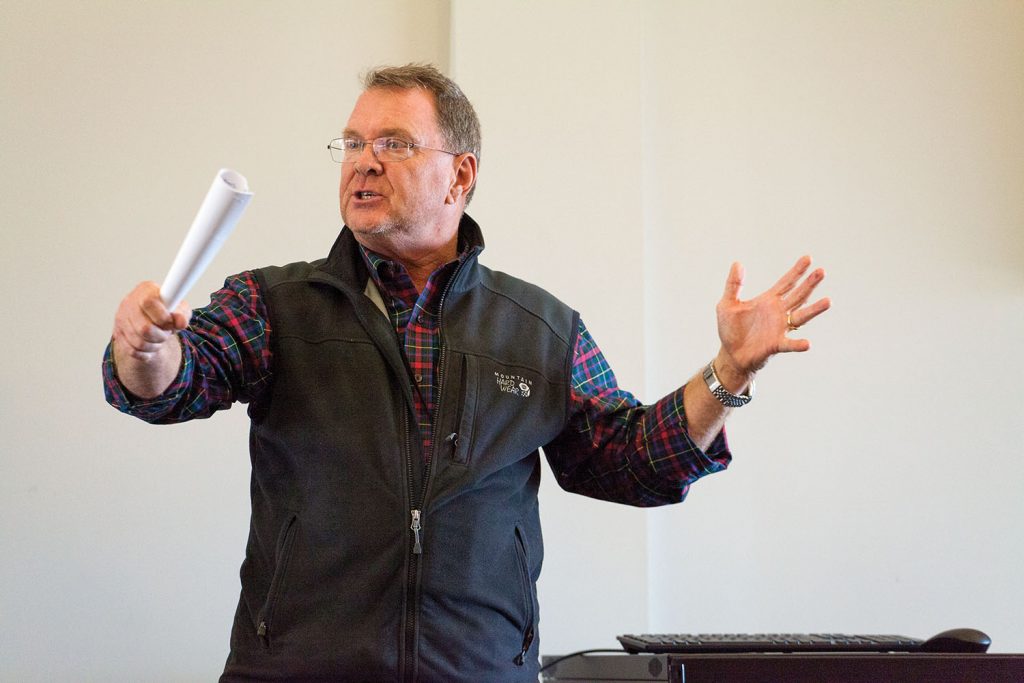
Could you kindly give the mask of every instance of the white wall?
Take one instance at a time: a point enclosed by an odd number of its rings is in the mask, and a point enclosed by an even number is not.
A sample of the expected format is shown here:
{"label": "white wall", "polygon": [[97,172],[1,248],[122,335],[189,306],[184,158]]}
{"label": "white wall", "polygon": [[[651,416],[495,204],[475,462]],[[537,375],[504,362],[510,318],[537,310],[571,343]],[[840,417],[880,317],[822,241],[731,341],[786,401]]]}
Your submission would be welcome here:
{"label": "white wall", "polygon": [[339,133],[360,90],[357,75],[374,64],[432,60],[446,67],[448,19],[445,2],[303,2],[297,11],[289,2],[5,2],[0,5],[0,227],[0,283],[6,327],[1,337],[4,390],[0,396],[0,611],[7,628],[0,642],[0,681],[211,681],[223,670],[248,525],[247,421],[243,407],[181,427],[152,427],[119,414],[104,404],[98,367],[119,299],[140,279],[161,280],[217,169],[226,165],[246,173],[256,194],[242,222],[189,300],[199,306],[227,274],[250,267],[324,255],[341,227],[337,206],[338,167],[330,159],[325,144]]}
{"label": "white wall", "polygon": [[[736,414],[729,432],[737,460],[729,471],[696,485],[686,505],[639,514],[562,495],[553,486],[542,493],[548,562],[541,584],[546,652],[614,645],[613,637],[645,620],[647,630],[851,630],[927,635],[953,626],[972,625],[988,630],[998,651],[1024,650],[1023,593],[1016,578],[1024,553],[1024,507],[1014,485],[1023,472],[1024,400],[1014,388],[1024,377],[1013,355],[1024,340],[1024,94],[1024,7],[1016,3],[890,2],[471,2],[454,2],[452,69],[482,109],[487,144],[475,214],[488,229],[492,262],[544,284],[581,310],[625,386],[654,401],[689,376],[716,351],[713,308],[732,260],[746,264],[750,296],[768,287],[801,253],[811,253],[830,273],[822,292],[833,297],[836,309],[805,331],[815,346],[808,356],[778,358],[762,373],[757,401]],[[644,592],[648,610],[628,603]]]}
{"label": "white wall", "polygon": [[140,278],[160,279],[216,168],[232,165],[247,174],[257,194],[248,214],[191,299],[197,305],[227,272],[323,254],[338,229],[334,167],[322,146],[340,127],[359,90],[355,75],[373,64],[423,60],[449,67],[480,111],[485,133],[481,185],[470,211],[486,228],[486,263],[539,282],[580,309],[625,386],[651,401],[683,381],[715,352],[713,307],[732,259],[747,264],[750,294],[764,288],[805,250],[827,268],[835,310],[808,329],[812,354],[777,359],[762,373],[757,401],[736,414],[730,429],[736,460],[730,470],[698,484],[683,507],[644,512],[565,495],[547,482],[541,496],[548,552],[541,588],[543,653],[612,644],[626,630],[871,630],[921,635],[959,624],[984,628],[999,651],[1024,651],[1019,571],[1024,555],[1021,365],[1016,358],[1024,338],[1024,6],[1015,2],[542,2],[244,3],[4,2],[0,7],[0,282],[7,328],[0,349],[5,390],[0,396],[0,602],[0,680],[211,680],[223,665],[248,517],[244,410],[181,427],[156,429],[120,415],[103,404],[98,363],[118,298]]}
{"label": "white wall", "polygon": [[[1024,317],[1024,4],[991,2],[847,3],[727,3],[663,4],[649,16],[645,132],[669,130],[663,153],[646,157],[651,190],[646,290],[649,312],[671,306],[675,264],[684,258],[689,302],[712,301],[730,260],[746,262],[752,293],[767,287],[798,253],[811,252],[829,271],[825,288],[836,308],[805,331],[815,346],[810,356],[777,358],[763,373],[758,401],[736,414],[731,433],[737,459],[730,473],[709,481],[687,506],[650,515],[651,627],[699,630],[844,630],[927,635],[956,625],[977,626],[992,635],[995,650],[1024,652],[1024,591],[1018,578],[1024,559],[1024,502],[1018,484],[1024,474],[1024,397],[1019,393]],[[699,334],[710,318],[647,316],[649,388],[657,395],[706,351]]]}
{"label": "white wall", "polygon": [[[488,245],[482,259],[490,265],[540,284],[576,307],[611,363],[622,385],[634,391],[642,391],[644,323],[642,301],[643,243],[636,238],[642,229],[640,119],[641,24],[631,3],[597,4],[581,0],[573,2],[452,3],[452,72],[479,110],[484,138],[479,189],[469,211],[482,225]],[[617,632],[644,630],[648,622],[646,512],[566,494],[547,476],[540,495],[545,538],[545,564],[540,583],[542,653],[554,653],[614,644]],[[617,50],[594,50],[612,44]]]}

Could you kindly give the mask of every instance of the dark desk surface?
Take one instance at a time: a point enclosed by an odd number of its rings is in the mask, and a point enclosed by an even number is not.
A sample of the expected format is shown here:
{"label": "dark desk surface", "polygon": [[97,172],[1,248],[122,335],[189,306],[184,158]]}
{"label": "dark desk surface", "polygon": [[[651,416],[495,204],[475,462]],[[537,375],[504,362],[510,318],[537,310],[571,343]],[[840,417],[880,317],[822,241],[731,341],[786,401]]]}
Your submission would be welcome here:
{"label": "dark desk surface", "polygon": [[[1016,654],[832,653],[657,655],[623,653],[586,655],[562,661],[543,672],[543,680],[549,683],[631,683],[635,681],[679,683],[1024,683],[1024,654]],[[545,656],[541,664],[553,659]]]}
{"label": "dark desk surface", "polygon": [[843,654],[823,653],[793,653],[785,654],[695,655],[668,657],[669,683],[794,683],[1024,683],[1024,654],[850,653]]}

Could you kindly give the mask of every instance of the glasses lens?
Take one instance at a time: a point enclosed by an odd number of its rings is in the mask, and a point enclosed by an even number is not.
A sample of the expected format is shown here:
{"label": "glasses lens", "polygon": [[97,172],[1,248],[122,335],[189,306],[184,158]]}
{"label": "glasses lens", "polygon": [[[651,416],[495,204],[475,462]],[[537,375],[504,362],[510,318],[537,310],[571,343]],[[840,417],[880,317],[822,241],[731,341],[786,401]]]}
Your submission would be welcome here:
{"label": "glasses lens", "polygon": [[344,144],[345,141],[341,139],[335,139],[330,142],[328,146],[332,160],[337,163],[341,163],[346,161],[346,154]]}
{"label": "glasses lens", "polygon": [[411,157],[413,152],[411,144],[403,140],[396,138],[381,138],[374,141],[374,150],[378,158],[382,161],[403,161]]}
{"label": "glasses lens", "polygon": [[331,141],[328,146],[332,159],[338,163],[351,163],[357,161],[362,154],[364,146],[370,146],[373,153],[379,161],[404,161],[413,155],[414,145],[399,138],[379,138],[373,141],[364,141],[353,138],[340,138]]}

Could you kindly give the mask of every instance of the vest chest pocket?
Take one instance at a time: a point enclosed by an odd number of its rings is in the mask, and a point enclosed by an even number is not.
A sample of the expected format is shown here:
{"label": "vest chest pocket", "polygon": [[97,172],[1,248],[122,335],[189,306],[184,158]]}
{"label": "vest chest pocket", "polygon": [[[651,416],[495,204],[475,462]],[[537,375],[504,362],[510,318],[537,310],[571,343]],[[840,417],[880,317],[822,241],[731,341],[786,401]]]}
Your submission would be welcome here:
{"label": "vest chest pocket", "polygon": [[478,398],[479,384],[479,365],[477,357],[462,354],[461,359],[459,396],[455,424],[457,430],[446,437],[446,441],[451,449],[451,461],[456,464],[469,465],[474,438],[474,423]]}
{"label": "vest chest pocket", "polygon": [[520,459],[546,443],[562,429],[565,403],[565,384],[548,380],[539,371],[522,365],[506,364],[484,355],[459,354],[452,355],[452,372],[443,380],[449,384],[442,388],[445,411],[445,429],[440,433],[438,449],[443,447],[451,464],[476,467],[484,457],[494,466],[501,466]]}

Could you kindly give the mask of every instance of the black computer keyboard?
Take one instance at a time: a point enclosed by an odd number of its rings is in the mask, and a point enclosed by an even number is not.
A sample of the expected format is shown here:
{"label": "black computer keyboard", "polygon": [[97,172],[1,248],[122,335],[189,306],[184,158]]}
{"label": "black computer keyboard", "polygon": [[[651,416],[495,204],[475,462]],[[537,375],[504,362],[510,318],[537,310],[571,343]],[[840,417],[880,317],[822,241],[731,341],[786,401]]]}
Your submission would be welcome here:
{"label": "black computer keyboard", "polygon": [[895,635],[811,634],[778,633],[748,634],[732,633],[728,634],[631,634],[616,636],[623,648],[630,653],[726,653],[749,652],[908,652],[920,650],[924,640]]}

